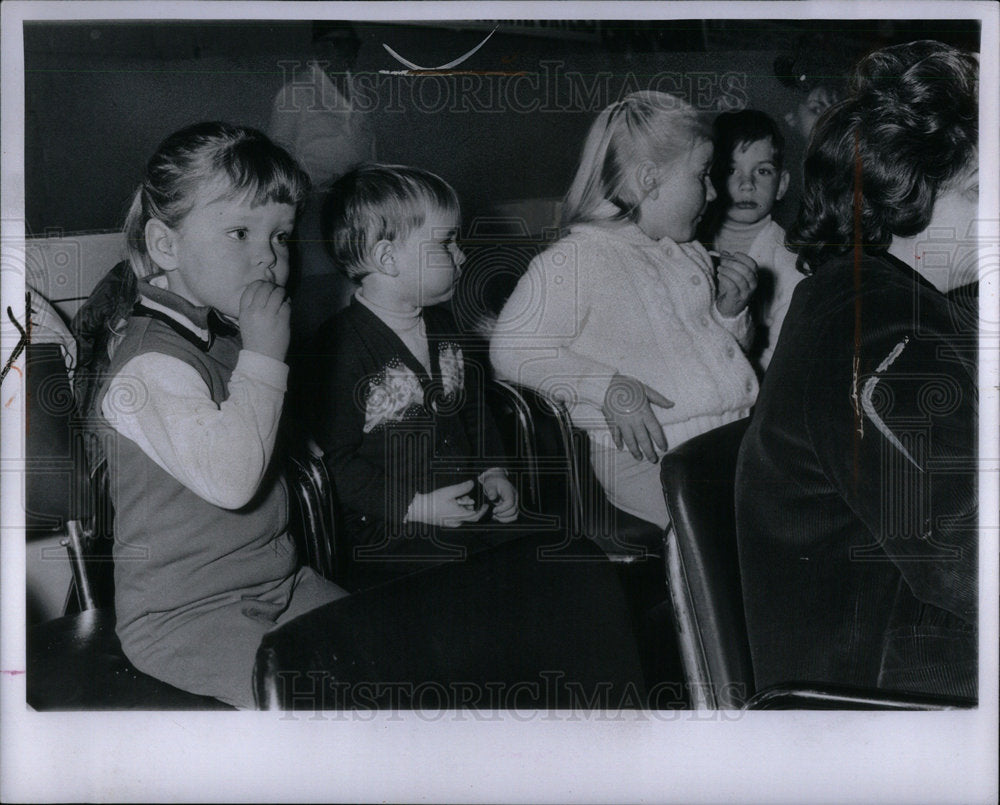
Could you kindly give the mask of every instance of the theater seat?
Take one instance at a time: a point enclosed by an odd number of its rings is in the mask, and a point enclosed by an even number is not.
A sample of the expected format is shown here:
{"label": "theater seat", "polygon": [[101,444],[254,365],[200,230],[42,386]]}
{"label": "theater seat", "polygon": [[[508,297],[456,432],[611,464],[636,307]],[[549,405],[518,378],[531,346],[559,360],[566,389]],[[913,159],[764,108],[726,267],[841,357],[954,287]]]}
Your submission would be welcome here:
{"label": "theater seat", "polygon": [[230,706],[212,698],[194,695],[170,686],[136,670],[123,655],[115,630],[114,612],[110,609],[91,609],[53,620],[29,629],[27,641],[27,703],[36,710],[232,710]]}
{"label": "theater seat", "polygon": [[609,502],[591,468],[588,436],[573,426],[565,406],[529,388],[497,380],[490,384],[488,400],[507,443],[517,443],[522,467],[526,470],[522,493],[532,512],[558,518],[558,530],[564,542],[555,549],[570,552],[572,540],[584,537],[601,547],[612,561],[627,563],[662,557],[663,533],[657,526],[618,509]]}
{"label": "theater seat", "polygon": [[[668,603],[663,552],[663,532],[659,527],[616,508],[608,500],[590,464],[588,435],[573,426],[565,406],[525,387],[498,380],[487,385],[487,398],[506,444],[516,446],[514,459],[521,485],[522,520],[527,518],[538,530],[549,534],[540,554],[550,559],[588,557],[607,560],[617,568],[631,609],[633,630],[639,637],[640,652],[649,686],[681,679],[671,608]],[[603,556],[589,550],[592,542],[602,549]],[[577,548],[583,543],[587,549],[581,554]]]}
{"label": "theater seat", "polygon": [[337,537],[338,526],[332,484],[325,466],[316,449],[304,448],[300,455],[290,457],[288,463],[288,483],[290,491],[290,520],[289,529],[299,553],[300,560],[322,576],[336,583],[342,581],[345,570],[345,562]]}
{"label": "theater seat", "polygon": [[258,652],[255,673],[255,695],[260,709],[499,708],[615,709],[644,706],[646,691],[623,589],[612,563],[588,560],[600,557],[595,545],[579,544],[580,560],[546,560],[538,555],[538,540],[528,537],[473,554],[466,561],[436,566],[343,598],[305,614],[265,635]]}
{"label": "theater seat", "polygon": [[758,692],[755,687],[743,605],[736,536],[735,479],[738,451],[749,420],[743,419],[702,434],[666,454],[661,463],[661,478],[671,523],[667,536],[668,579],[690,704],[693,709],[827,709],[928,710],[974,707],[973,700],[902,694],[793,680]]}
{"label": "theater seat", "polygon": [[233,709],[221,702],[181,691],[136,670],[124,655],[114,629],[112,567],[103,526],[108,508],[102,472],[95,472],[92,483],[83,461],[82,424],[74,418],[73,396],[64,364],[54,344],[28,345],[26,363],[26,383],[30,426],[26,443],[27,475],[26,507],[29,537],[40,532],[62,536],[73,570],[72,594],[67,596],[70,613],[26,629],[27,664],[26,669],[27,704],[37,710]]}

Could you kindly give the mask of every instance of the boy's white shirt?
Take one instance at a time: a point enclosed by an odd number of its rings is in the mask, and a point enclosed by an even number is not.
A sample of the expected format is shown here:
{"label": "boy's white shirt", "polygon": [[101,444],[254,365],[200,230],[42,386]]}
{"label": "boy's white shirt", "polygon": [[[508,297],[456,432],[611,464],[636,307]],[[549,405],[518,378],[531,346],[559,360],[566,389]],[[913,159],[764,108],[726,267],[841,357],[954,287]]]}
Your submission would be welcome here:
{"label": "boy's white shirt", "polygon": [[774,278],[774,294],[767,308],[763,314],[763,324],[768,327],[769,343],[761,353],[759,360],[761,370],[766,370],[773,354],[795,287],[804,276],[795,268],[796,256],[784,246],[785,232],[783,228],[772,220],[766,229],[757,236],[751,249],[750,257],[756,261],[765,262],[767,267],[772,271]]}
{"label": "boy's white shirt", "polygon": [[771,270],[775,277],[775,293],[767,310],[764,323],[770,325],[777,320],[779,325],[789,304],[794,287],[805,276],[795,269],[796,255],[788,250],[784,245],[785,231],[777,222],[770,220],[767,225],[754,239],[749,255],[760,266]]}
{"label": "boy's white shirt", "polygon": [[222,508],[237,509],[249,502],[259,487],[272,456],[287,382],[287,364],[256,352],[241,350],[229,382],[227,399],[220,404],[213,402],[208,388],[196,370],[178,358],[155,352],[142,353],[128,361],[111,381],[102,403],[102,414],[116,431],[135,442],[150,459],[198,496]]}
{"label": "boy's white shirt", "polygon": [[796,256],[784,246],[785,230],[768,215],[768,222],[752,241],[748,254],[760,267],[770,271],[774,278],[774,294],[768,306],[763,312],[763,324],[769,328],[769,343],[762,352],[759,359],[761,370],[766,370],[772,356],[783,321],[788,309],[795,286],[804,276],[795,268]]}

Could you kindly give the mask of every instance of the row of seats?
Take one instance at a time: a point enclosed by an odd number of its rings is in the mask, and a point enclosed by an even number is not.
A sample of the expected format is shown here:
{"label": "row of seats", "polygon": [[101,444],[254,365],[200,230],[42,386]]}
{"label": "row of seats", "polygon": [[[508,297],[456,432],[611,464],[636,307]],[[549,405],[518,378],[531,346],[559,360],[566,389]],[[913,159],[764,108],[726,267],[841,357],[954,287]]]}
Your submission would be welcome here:
{"label": "row of seats", "polygon": [[[563,502],[543,507],[540,500],[556,501],[561,485],[550,483],[556,495],[542,495],[543,474],[539,468],[554,458],[541,456],[536,437],[544,430],[515,417],[513,459],[525,493],[526,515],[545,534],[544,545],[523,543],[484,554],[480,559],[420,573],[379,589],[363,591],[337,603],[335,622],[343,624],[343,633],[326,625],[322,631],[331,649],[327,671],[354,666],[361,645],[380,644],[402,670],[440,680],[456,674],[455,656],[470,656],[470,644],[488,637],[491,645],[510,647],[509,670],[511,686],[532,669],[563,668],[570,679],[590,678],[596,669],[606,669],[609,681],[643,687],[643,671],[638,663],[630,608],[617,570],[581,535],[578,503],[570,486],[563,484]],[[35,709],[215,709],[224,704],[180,691],[137,671],[124,657],[114,631],[111,523],[107,478],[100,469],[90,477],[83,468],[78,441],[83,428],[66,405],[42,428],[38,416],[32,434],[58,433],[59,447],[29,450],[29,456],[41,452],[62,463],[64,488],[44,485],[45,473],[35,474],[43,486],[29,484],[26,509],[34,515],[49,509],[32,528],[61,532],[72,563],[74,578],[65,616],[28,629],[27,701]],[[291,529],[303,560],[326,578],[346,583],[349,565],[346,542],[338,532],[335,493],[321,458],[308,450],[288,458],[287,470],[292,508]],[[304,668],[298,653],[316,637],[299,621],[268,636],[255,675],[260,706],[295,705],[279,693],[290,672]],[[72,399],[63,367],[42,350],[31,348],[27,361],[29,411],[54,411],[41,404],[40,386],[59,385],[67,401]],[[492,612],[488,624],[457,626],[459,620],[435,616],[449,607],[460,613]],[[430,661],[429,647],[441,644],[428,636],[447,625],[452,653]],[[497,654],[472,651],[486,680],[498,673]],[[409,651],[400,656],[399,641],[385,642],[390,620],[410,636]],[[521,412],[528,406],[511,386],[491,396],[495,403],[504,398]],[[569,479],[569,453],[561,454],[551,475],[558,479]],[[536,627],[529,633],[515,614],[528,606],[535,614]],[[560,560],[581,560],[575,563],[538,561],[545,548],[560,553]],[[569,626],[560,617],[560,600],[575,619]],[[567,532],[567,520],[573,519],[572,539],[551,538]],[[443,594],[446,598],[427,611],[426,604]],[[383,654],[369,653],[370,667]],[[557,661],[552,654],[553,646],[563,647]],[[383,618],[370,622],[375,612],[386,612]],[[419,623],[411,622],[418,612],[426,613]],[[499,414],[503,422],[508,411],[501,404]],[[527,636],[534,635],[535,644],[525,645]],[[312,647],[310,658],[323,656]],[[539,406],[535,418],[545,414]]]}
{"label": "row of seats", "polygon": [[[390,706],[420,707],[428,702],[406,697],[425,683],[438,695],[431,707],[462,706],[468,681],[503,681],[518,694],[502,706],[579,706],[565,684],[546,698],[537,687],[517,685],[553,668],[580,685],[610,684],[610,691],[644,691],[661,679],[650,673],[648,650],[678,644],[683,672],[682,694],[667,705],[706,709],[750,707],[932,709],[969,706],[975,703],[796,684],[755,691],[743,613],[736,548],[734,506],[718,506],[718,500],[734,500],[735,460],[746,422],[737,422],[692,440],[664,456],[661,473],[672,524],[666,535],[614,508],[603,498],[589,468],[586,437],[572,427],[565,408],[527,390],[497,381],[487,396],[509,449],[527,519],[548,536],[539,543],[520,541],[356,594],[293,621],[267,635],[260,648],[253,684],[261,708]],[[133,669],[118,646],[107,588],[93,581],[111,566],[98,505],[83,507],[88,519],[78,521],[69,510],[52,519],[66,529],[66,543],[74,562],[76,612],[28,630],[28,704],[37,709],[214,709],[227,705],[172,688]],[[289,483],[294,493],[292,530],[304,560],[328,579],[343,580],[349,568],[346,541],[337,529],[335,493],[320,457],[308,451],[289,460]],[[32,391],[49,376],[53,363],[28,354],[29,411]],[[353,682],[384,681],[389,700],[353,699]],[[38,498],[29,486],[28,510],[39,512]],[[99,475],[92,480],[98,491],[105,485]]]}
{"label": "row of seats", "polygon": [[86,430],[74,413],[74,398],[59,347],[53,344],[29,344],[26,350],[26,481],[25,520],[29,551],[37,541],[59,535],[71,563],[72,580],[66,599],[66,615],[28,628],[26,640],[26,703],[37,710],[129,710],[232,709],[215,699],[189,694],[140,672],[125,658],[115,632],[111,546],[112,514],[107,493],[107,478],[101,466],[89,472],[86,459]]}

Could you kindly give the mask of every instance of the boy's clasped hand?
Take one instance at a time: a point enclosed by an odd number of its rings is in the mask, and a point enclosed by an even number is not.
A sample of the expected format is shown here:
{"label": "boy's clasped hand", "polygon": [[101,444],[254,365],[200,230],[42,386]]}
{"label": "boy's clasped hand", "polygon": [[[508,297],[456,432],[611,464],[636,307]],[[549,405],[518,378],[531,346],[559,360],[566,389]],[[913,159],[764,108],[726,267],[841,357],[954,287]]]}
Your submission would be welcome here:
{"label": "boy's clasped hand", "polygon": [[478,505],[473,495],[477,481],[472,479],[459,483],[439,488],[427,493],[416,493],[406,513],[405,522],[418,522],[446,528],[455,528],[468,523],[479,521],[492,506],[492,518],[501,523],[513,522],[517,517],[518,511],[516,491],[503,470],[495,469],[484,473],[478,478],[486,501]]}

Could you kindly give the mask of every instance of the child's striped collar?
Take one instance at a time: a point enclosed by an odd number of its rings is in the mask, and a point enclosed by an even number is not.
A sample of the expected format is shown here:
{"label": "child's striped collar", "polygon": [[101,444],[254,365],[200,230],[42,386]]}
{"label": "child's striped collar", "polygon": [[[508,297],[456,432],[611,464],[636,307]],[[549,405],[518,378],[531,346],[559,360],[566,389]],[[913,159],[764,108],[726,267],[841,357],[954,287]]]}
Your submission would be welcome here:
{"label": "child's striped collar", "polygon": [[238,334],[238,327],[212,307],[206,306],[195,306],[180,296],[162,287],[164,278],[159,276],[140,281],[138,287],[138,298],[133,310],[133,315],[141,315],[156,319],[166,324],[189,341],[205,351],[210,349],[216,336],[230,336]]}

